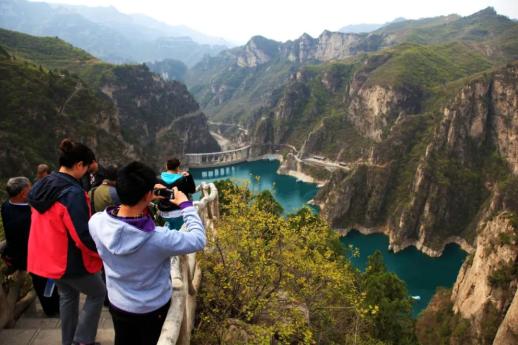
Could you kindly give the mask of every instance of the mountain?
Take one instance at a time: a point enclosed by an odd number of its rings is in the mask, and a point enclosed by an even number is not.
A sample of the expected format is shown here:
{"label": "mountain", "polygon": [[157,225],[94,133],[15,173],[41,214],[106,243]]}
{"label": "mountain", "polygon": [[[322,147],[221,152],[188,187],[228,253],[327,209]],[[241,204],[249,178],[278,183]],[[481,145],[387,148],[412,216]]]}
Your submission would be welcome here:
{"label": "mountain", "polygon": [[305,34],[295,41],[277,42],[260,36],[254,37],[244,46],[221,52],[218,56],[207,57],[189,70],[185,79],[187,84],[209,117],[219,120],[246,123],[262,106],[267,106],[277,90],[288,83],[290,77],[300,66],[354,58],[366,53],[371,53],[406,43],[414,43],[422,45],[460,42],[483,55],[495,63],[502,63],[518,58],[518,25],[506,17],[498,15],[491,7],[470,16],[462,17],[454,15],[416,20],[408,20],[391,23],[369,34],[344,33],[324,31],[317,39]]}
{"label": "mountain", "polygon": [[125,15],[112,6],[104,7],[77,6],[49,4],[57,11],[61,11],[65,13],[76,13],[95,23],[109,27],[118,31],[124,34],[128,37],[142,36],[150,40],[157,39],[161,37],[188,37],[198,44],[221,46],[229,47],[233,45],[224,39],[210,36],[201,33],[182,25],[172,26],[156,20],[148,16],[140,14]]}
{"label": "mountain", "polygon": [[460,40],[470,44],[474,48],[493,58],[503,62],[511,58],[516,57],[516,51],[518,27],[515,22],[504,16],[498,15],[492,6],[466,17],[460,17],[456,15],[452,15],[414,21],[410,20],[391,24],[376,31],[376,33],[382,34],[392,41],[397,43],[408,42],[424,44],[450,42]]}
{"label": "mountain", "polygon": [[91,145],[102,163],[122,163],[137,158],[159,169],[168,157],[181,156],[187,152],[203,152],[219,150],[219,146],[209,133],[205,115],[199,110],[199,106],[183,84],[175,81],[166,81],[151,73],[145,65],[112,65],[104,63],[85,52],[56,38],[42,38],[0,29],[0,82],[2,90],[1,98],[0,145],[5,148],[1,155],[0,177],[24,174],[31,175],[36,164],[43,162],[54,163],[57,159],[56,146],[62,138],[68,136]]}
{"label": "mountain", "polygon": [[348,25],[341,28],[337,31],[344,33],[368,33],[376,30],[383,26],[385,24],[351,24],[353,25]]}
{"label": "mountain", "polygon": [[106,61],[117,63],[156,61],[170,58],[177,59],[189,65],[194,64],[207,54],[214,55],[228,47],[215,42],[223,43],[224,41],[201,34],[182,26],[176,27],[170,26],[141,15],[126,15],[119,12],[114,7],[96,7],[53,5],[22,0],[0,0],[0,27],[40,36],[56,36]]}
{"label": "mountain", "polygon": [[363,234],[384,233],[389,237],[391,249],[397,252],[412,246],[431,256],[439,256],[447,244],[456,243],[469,253],[452,290],[439,293],[419,319],[417,330],[421,344],[514,344],[516,340],[516,319],[518,315],[518,153],[516,139],[518,135],[518,60],[496,67],[483,55],[462,42],[427,46],[408,43],[347,62],[336,62],[303,67],[295,73],[270,106],[263,107],[253,118],[252,143],[268,152],[281,148],[283,160],[280,170],[285,173],[313,176],[317,180],[326,182],[314,199],[324,217],[334,229],[359,229]]}
{"label": "mountain", "polygon": [[167,59],[160,61],[156,62],[146,63],[146,64],[151,71],[159,75],[163,78],[167,80],[174,80],[183,81],[187,72],[187,66],[180,61],[172,59]]}
{"label": "mountain", "polygon": [[207,57],[187,72],[186,83],[208,115],[218,120],[247,121],[255,111],[268,102],[274,90],[288,81],[291,73],[295,72],[299,66],[309,63],[322,62],[347,58],[359,54],[380,49],[382,42],[379,35],[333,33],[325,30],[318,38],[313,38],[307,34],[302,35],[299,39],[282,43],[259,36],[254,37],[244,46],[225,51],[214,57]]}
{"label": "mountain", "polygon": [[376,30],[391,23],[401,22],[406,20],[405,18],[399,17],[401,18],[397,18],[391,22],[383,24],[358,24],[348,25],[341,28],[337,31],[344,33],[368,33]]}
{"label": "mountain", "polygon": [[244,46],[225,51],[214,57],[207,58],[189,70],[186,80],[191,90],[209,116],[220,121],[237,122],[248,130],[248,138],[257,154],[276,152],[283,156],[280,172],[311,179],[323,185],[314,199],[322,215],[332,227],[346,231],[353,228],[365,233],[385,233],[389,238],[390,248],[396,252],[412,246],[431,256],[440,256],[447,244],[456,243],[470,254],[459,274],[453,290],[439,293],[418,321],[418,336],[422,344],[514,344],[517,317],[518,255],[518,153],[516,142],[518,135],[518,24],[488,8],[469,16],[463,17],[453,15],[392,23],[369,34],[349,34],[325,32],[317,39],[304,34],[298,40],[281,43],[255,36]]}

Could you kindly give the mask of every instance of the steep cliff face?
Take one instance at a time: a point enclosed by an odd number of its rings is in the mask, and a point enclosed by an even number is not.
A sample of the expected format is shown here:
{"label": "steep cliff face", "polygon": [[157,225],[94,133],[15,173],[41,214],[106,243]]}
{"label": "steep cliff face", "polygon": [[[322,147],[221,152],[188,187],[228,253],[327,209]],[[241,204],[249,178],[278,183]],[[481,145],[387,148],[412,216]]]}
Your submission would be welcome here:
{"label": "steep cliff face", "polygon": [[100,81],[100,88],[114,103],[124,139],[135,147],[142,157],[146,156],[150,161],[157,162],[163,161],[172,156],[192,152],[213,152],[219,150],[219,146],[209,132],[205,116],[199,110],[199,106],[183,84],[176,81],[166,81],[159,77],[150,73],[146,66],[142,65],[113,67],[112,73]]}
{"label": "steep cliff face", "polygon": [[223,52],[216,57],[208,57],[187,72],[186,82],[190,89],[199,101],[205,112],[218,119],[246,122],[260,107],[268,104],[276,89],[288,82],[292,73],[300,66],[309,63],[316,63],[344,59],[358,54],[377,50],[383,46],[383,38],[378,35],[352,34],[324,31],[319,37],[313,38],[306,34],[295,40],[282,43],[259,36],[253,37],[246,45]]}
{"label": "steep cliff face", "polygon": [[516,239],[516,231],[506,214],[502,213],[482,226],[476,244],[476,249],[472,256],[462,267],[452,292],[453,311],[460,314],[464,319],[469,319],[471,323],[473,332],[477,335],[481,334],[483,329],[489,326],[496,327],[487,323],[487,310],[492,309],[494,314],[499,315],[495,325],[499,325],[509,311],[512,318],[513,310],[508,310],[515,296],[518,279],[515,268],[518,263],[518,243]]}
{"label": "steep cliff face", "polygon": [[518,207],[518,177],[511,177],[496,188],[478,225],[477,232],[476,248],[463,264],[451,293],[443,290],[437,294],[432,302],[422,314],[417,323],[417,334],[422,345],[430,345],[439,343],[481,345],[514,345],[518,339],[516,331],[516,321],[518,317],[518,311],[516,307],[518,279]]}
{"label": "steep cliff face", "polygon": [[[457,242],[468,250],[475,244],[476,230],[495,184],[509,174],[516,171],[516,142],[518,111],[516,106],[518,90],[518,64],[512,64],[500,70],[467,83],[448,104],[444,106],[437,117],[411,116],[395,123],[387,137],[374,149],[370,162],[352,169],[348,174],[337,173],[316,198],[323,207],[323,214],[336,226],[353,226],[386,233],[394,250],[399,250],[409,245],[414,245],[430,255],[438,255],[447,242]],[[343,200],[355,200],[359,206],[351,206]],[[408,131],[413,125],[416,131]],[[375,187],[379,192],[372,192]]]}

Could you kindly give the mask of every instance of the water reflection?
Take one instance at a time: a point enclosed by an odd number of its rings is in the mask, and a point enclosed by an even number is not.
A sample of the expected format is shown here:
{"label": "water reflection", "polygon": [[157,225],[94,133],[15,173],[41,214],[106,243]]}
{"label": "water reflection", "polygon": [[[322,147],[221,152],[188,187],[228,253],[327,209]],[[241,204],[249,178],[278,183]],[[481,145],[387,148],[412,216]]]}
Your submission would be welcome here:
{"label": "water reflection", "polygon": [[217,179],[230,177],[234,175],[236,171],[236,166],[228,166],[226,167],[211,168],[203,169],[195,169],[200,175],[201,179]]}

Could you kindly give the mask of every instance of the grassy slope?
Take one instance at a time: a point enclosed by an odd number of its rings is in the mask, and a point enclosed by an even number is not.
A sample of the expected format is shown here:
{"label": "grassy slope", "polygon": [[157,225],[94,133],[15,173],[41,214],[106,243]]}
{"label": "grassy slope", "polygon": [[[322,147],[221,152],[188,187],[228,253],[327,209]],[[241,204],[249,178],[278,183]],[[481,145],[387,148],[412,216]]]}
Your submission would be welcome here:
{"label": "grassy slope", "polygon": [[381,85],[398,87],[403,86],[420,88],[429,91],[433,91],[437,88],[442,87],[447,83],[473,74],[489,68],[492,66],[491,62],[482,55],[463,43],[452,43],[443,45],[430,45],[404,44],[379,54],[391,54],[392,56],[386,63],[369,75],[368,83]]}
{"label": "grassy slope", "polygon": [[24,59],[29,60],[38,65],[41,65],[49,69],[67,69],[75,72],[79,66],[82,66],[99,63],[100,61],[85,51],[71,45],[56,37],[38,37],[7,30],[0,28],[0,45],[4,46],[11,54]]}
{"label": "grassy slope", "polygon": [[[19,174],[32,175],[35,164],[43,162],[55,162],[57,157],[56,145],[63,136],[71,136],[81,141],[89,143],[95,138],[99,156],[107,158],[124,157],[121,146],[115,144],[119,141],[109,133],[98,128],[97,119],[98,114],[107,114],[114,111],[112,104],[94,90],[90,88],[77,76],[64,71],[58,72],[49,70],[23,60],[5,57],[0,62],[0,102],[2,106],[0,110],[0,143],[5,149],[0,155],[2,162],[0,166],[0,176],[4,177]],[[106,146],[100,143],[112,143],[113,147]]]}

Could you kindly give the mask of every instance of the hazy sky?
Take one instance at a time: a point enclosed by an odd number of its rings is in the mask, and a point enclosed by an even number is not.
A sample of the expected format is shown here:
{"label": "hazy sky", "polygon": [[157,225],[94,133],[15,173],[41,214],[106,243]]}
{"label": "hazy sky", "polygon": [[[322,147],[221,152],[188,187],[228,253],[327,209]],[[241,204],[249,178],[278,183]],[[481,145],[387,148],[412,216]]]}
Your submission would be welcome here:
{"label": "hazy sky", "polygon": [[306,32],[314,37],[319,35],[324,29],[335,31],[348,24],[371,23],[384,23],[398,17],[413,19],[456,13],[462,15],[468,15],[488,6],[493,6],[498,13],[514,18],[518,18],[518,0],[354,0],[259,0],[252,1],[242,0],[90,0],[42,0],[46,2],[77,4],[92,6],[113,6],[123,13],[142,13],[172,25],[185,25],[203,33],[227,39],[237,43],[245,43],[252,35],[262,35],[269,38],[283,41],[296,38]]}

